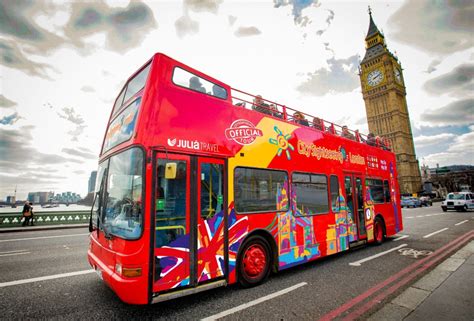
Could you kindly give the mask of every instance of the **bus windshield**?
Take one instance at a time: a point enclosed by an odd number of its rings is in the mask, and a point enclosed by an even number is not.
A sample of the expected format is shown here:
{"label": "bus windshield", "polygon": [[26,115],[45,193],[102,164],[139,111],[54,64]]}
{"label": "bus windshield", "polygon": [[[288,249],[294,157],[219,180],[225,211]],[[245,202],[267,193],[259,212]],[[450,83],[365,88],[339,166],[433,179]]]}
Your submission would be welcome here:
{"label": "bus windshield", "polygon": [[103,198],[106,204],[102,205],[104,209],[98,213],[101,215],[101,224],[106,235],[114,235],[126,239],[136,239],[141,235],[143,223],[142,206],[143,174],[143,152],[138,148],[133,148],[111,157],[108,163],[108,169],[106,172],[106,185]]}

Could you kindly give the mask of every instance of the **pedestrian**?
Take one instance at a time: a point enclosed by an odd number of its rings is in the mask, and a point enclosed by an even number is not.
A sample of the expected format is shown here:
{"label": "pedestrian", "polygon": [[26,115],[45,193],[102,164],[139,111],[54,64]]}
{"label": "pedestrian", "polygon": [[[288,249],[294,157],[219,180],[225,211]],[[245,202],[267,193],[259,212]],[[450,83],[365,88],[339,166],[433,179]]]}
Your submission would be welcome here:
{"label": "pedestrian", "polygon": [[28,226],[28,224],[30,221],[31,219],[31,226],[35,225],[34,224],[33,215],[33,210],[32,203],[26,200],[22,211],[22,216],[24,219],[22,226]]}

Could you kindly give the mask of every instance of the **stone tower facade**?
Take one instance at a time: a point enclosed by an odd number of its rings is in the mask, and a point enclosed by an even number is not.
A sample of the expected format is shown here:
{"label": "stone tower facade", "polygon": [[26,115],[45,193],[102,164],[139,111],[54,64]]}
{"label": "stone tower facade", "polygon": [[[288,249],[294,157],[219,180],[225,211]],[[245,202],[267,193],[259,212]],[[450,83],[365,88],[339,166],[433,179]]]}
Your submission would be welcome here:
{"label": "stone tower facade", "polygon": [[416,193],[421,190],[421,178],[418,161],[416,158],[406,98],[406,92],[401,65],[397,58],[387,48],[383,34],[379,31],[373,20],[371,12],[369,8],[370,22],[369,29],[365,39],[366,47],[366,53],[360,64],[359,73],[363,97],[365,104],[369,131],[376,135],[386,137],[391,141],[392,149],[396,155],[397,163],[398,177],[401,193],[407,194]]}

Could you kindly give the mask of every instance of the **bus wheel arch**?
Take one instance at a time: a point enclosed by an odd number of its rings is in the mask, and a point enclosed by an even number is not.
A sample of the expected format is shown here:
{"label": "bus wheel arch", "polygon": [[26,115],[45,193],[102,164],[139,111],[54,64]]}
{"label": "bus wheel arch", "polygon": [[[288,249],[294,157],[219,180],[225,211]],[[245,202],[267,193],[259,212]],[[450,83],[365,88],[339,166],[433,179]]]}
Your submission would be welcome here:
{"label": "bus wheel arch", "polygon": [[382,244],[385,238],[386,234],[386,229],[385,220],[384,220],[382,215],[378,213],[375,217],[374,222],[374,245],[378,245]]}
{"label": "bus wheel arch", "polygon": [[274,240],[270,233],[265,230],[255,230],[245,238],[240,247],[238,252],[236,265],[237,279],[241,286],[246,287],[252,287],[265,282],[272,270],[275,270],[275,267],[278,261],[276,254],[276,245]]}

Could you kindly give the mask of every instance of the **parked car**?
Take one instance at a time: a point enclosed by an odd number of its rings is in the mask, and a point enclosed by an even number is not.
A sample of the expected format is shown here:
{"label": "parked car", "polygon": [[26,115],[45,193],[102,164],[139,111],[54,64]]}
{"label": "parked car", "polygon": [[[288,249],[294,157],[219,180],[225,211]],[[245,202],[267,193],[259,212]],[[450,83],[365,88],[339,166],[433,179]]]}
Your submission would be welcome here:
{"label": "parked car", "polygon": [[404,207],[410,208],[408,207],[421,207],[421,202],[418,198],[414,197],[402,197],[401,201],[401,205],[402,209]]}
{"label": "parked car", "polygon": [[441,204],[441,207],[444,212],[448,211],[446,210],[466,211],[469,209],[474,209],[474,194],[470,192],[456,192],[454,193],[449,193],[446,198]]}
{"label": "parked car", "polygon": [[421,197],[420,198],[421,206],[432,206],[432,201],[430,197],[428,196],[423,196]]}

